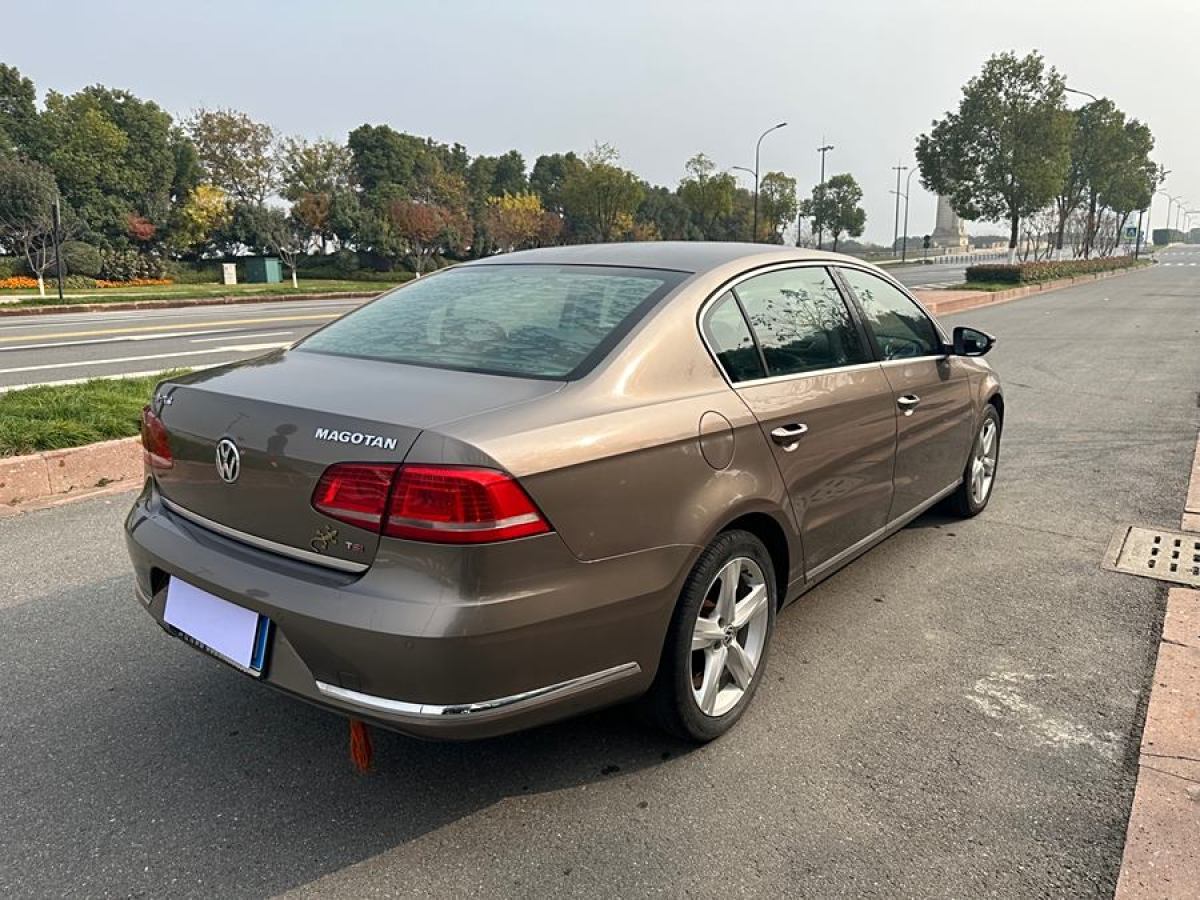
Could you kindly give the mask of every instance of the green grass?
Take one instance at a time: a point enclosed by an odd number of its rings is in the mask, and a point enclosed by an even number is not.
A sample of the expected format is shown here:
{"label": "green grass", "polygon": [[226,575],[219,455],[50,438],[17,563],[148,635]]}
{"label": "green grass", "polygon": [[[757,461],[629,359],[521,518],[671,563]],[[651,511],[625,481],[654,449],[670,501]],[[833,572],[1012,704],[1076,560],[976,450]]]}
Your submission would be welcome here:
{"label": "green grass", "polygon": [[138,435],[142,408],[150,399],[154,386],[163,379],[187,370],[177,370],[159,375],[122,379],[97,379],[78,384],[35,387],[0,393],[0,457],[74,447],[94,442]]}
{"label": "green grass", "polygon": [[[114,288],[83,290],[69,290],[64,293],[64,303],[102,303],[168,299],[195,299],[209,297],[291,295],[361,292],[378,293],[395,285],[391,283],[372,281],[326,280],[301,281],[298,288],[294,288],[288,280],[279,284],[242,284],[230,286],[219,284],[181,284],[128,288]],[[17,296],[23,298],[15,302],[2,304],[3,308],[58,305],[57,293],[52,282],[47,282],[47,297],[29,296],[29,289],[0,290],[0,297]]]}

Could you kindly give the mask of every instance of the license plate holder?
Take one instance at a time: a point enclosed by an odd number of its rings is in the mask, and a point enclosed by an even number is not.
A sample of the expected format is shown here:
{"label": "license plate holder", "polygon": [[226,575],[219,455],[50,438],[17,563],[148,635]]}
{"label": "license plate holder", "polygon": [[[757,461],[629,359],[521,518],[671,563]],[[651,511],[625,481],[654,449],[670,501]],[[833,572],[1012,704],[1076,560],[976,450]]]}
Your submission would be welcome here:
{"label": "license plate holder", "polygon": [[220,598],[172,575],[169,580],[164,611],[164,623],[172,634],[199,649],[256,678],[264,674],[272,621],[266,616]]}

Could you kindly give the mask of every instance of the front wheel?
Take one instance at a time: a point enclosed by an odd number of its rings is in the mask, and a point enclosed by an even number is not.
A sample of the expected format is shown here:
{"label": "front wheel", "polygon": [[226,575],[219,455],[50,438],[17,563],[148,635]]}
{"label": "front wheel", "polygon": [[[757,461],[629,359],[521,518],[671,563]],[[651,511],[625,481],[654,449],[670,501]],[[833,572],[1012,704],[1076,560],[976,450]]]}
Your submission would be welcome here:
{"label": "front wheel", "polygon": [[762,677],[775,621],[777,591],[773,566],[766,548],[756,536],[746,531],[730,531],[719,536],[701,555],[685,583],[667,635],[658,673],[646,699],[652,718],[666,730],[688,740],[705,743],[727,732],[745,712]]}
{"label": "front wheel", "polygon": [[1000,419],[995,407],[989,403],[984,410],[974,444],[964,472],[962,483],[947,503],[953,513],[965,518],[974,517],[987,506],[992,492],[998,467],[1000,434]]}

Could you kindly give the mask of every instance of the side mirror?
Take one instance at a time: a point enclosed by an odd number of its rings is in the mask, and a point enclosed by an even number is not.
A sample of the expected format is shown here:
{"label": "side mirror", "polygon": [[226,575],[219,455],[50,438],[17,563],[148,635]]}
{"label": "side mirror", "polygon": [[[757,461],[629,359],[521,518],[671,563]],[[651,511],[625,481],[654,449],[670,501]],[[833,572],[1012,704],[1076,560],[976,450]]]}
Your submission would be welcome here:
{"label": "side mirror", "polygon": [[960,356],[982,356],[989,352],[996,343],[996,339],[991,335],[977,329],[961,326],[956,326],[953,331],[953,354]]}

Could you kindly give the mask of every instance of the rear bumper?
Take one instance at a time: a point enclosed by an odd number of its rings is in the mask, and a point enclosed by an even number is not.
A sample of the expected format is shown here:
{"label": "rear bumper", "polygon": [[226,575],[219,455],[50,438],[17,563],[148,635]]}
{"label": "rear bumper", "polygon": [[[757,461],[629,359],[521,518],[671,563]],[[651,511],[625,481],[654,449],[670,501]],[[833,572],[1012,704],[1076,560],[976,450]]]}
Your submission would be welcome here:
{"label": "rear bumper", "polygon": [[273,621],[267,665],[261,681],[316,704],[420,737],[466,739],[515,731],[642,694],[653,678],[675,598],[696,549],[686,546],[665,547],[594,562],[578,561],[555,534],[478,547],[432,547],[387,539],[367,572],[353,575],[286,558],[215,533],[167,509],[149,481],[126,519],[127,544],[135,570],[138,597],[151,616],[162,626],[167,577],[172,575],[225,599],[268,616]]}

